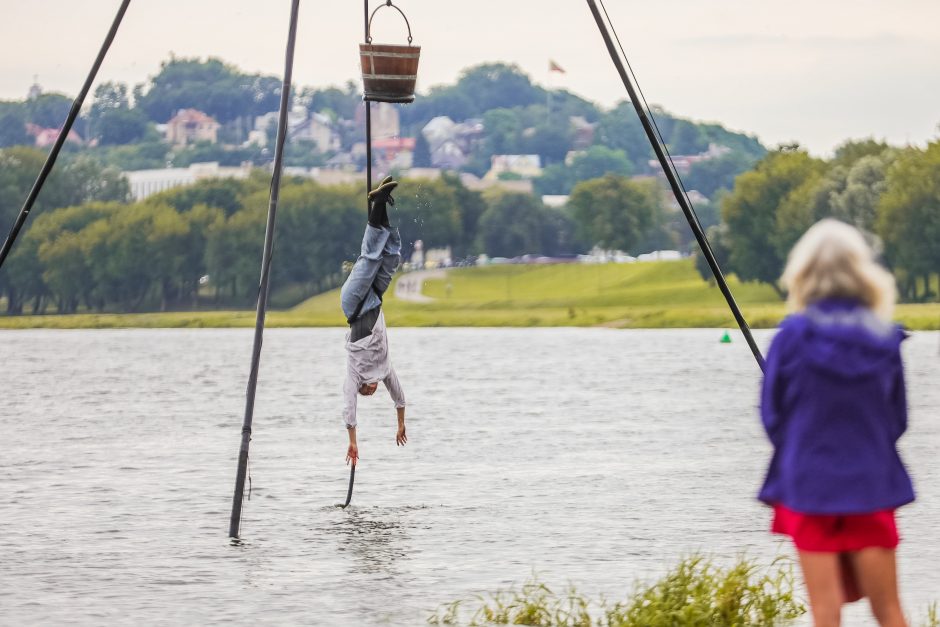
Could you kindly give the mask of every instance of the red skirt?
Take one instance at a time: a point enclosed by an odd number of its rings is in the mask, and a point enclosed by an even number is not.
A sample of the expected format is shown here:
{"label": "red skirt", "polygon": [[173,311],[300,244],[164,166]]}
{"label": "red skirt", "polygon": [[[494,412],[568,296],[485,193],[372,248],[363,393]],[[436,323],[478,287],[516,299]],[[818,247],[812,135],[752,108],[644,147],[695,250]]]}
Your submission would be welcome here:
{"label": "red skirt", "polygon": [[898,546],[899,540],[894,509],[865,514],[841,515],[815,515],[796,512],[778,504],[774,506],[774,516],[772,526],[772,532],[790,536],[797,548],[802,551],[839,553],[855,551],[871,547],[894,549]]}

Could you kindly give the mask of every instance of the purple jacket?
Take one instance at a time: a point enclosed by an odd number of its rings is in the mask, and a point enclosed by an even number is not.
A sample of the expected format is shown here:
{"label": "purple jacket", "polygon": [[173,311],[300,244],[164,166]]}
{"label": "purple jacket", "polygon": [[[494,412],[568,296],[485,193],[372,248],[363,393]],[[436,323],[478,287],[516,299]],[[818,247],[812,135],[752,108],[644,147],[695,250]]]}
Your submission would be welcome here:
{"label": "purple jacket", "polygon": [[866,513],[895,508],[915,500],[912,484],[897,451],[896,442],[907,428],[907,410],[900,344],[906,335],[900,328],[880,321],[866,308],[853,301],[830,299],[815,304],[802,313],[784,319],[768,353],[761,399],[761,417],[774,452],[759,499],[770,504],[779,503],[795,511],[810,514],[845,514]]}

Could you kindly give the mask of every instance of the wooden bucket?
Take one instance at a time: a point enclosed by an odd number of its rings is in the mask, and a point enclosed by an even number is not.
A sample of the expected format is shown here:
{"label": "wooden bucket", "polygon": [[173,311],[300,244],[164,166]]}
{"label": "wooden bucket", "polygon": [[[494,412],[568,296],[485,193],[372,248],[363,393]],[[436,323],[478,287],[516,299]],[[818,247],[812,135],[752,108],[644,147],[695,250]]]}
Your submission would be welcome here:
{"label": "wooden bucket", "polygon": [[[421,46],[411,46],[412,40],[410,24],[402,11],[389,0],[386,4],[379,7],[373,12],[369,20],[367,42],[360,45],[360,57],[363,82],[363,99],[369,101],[399,103],[413,103]],[[383,6],[388,6],[397,9],[404,19],[408,30],[408,45],[372,44],[371,24],[375,14]]]}

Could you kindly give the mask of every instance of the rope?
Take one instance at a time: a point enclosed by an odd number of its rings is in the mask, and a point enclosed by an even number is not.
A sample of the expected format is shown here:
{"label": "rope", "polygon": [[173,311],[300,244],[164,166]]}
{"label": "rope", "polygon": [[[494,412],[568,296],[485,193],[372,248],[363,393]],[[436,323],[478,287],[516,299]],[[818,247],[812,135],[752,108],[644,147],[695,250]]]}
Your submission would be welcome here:
{"label": "rope", "polygon": [[632,103],[675,197],[686,218],[699,246],[734,317],[755,359],[762,370],[765,366],[764,359],[724,277],[716,258],[673,162],[647,102],[635,86],[636,79],[631,70],[629,74],[623,62],[626,55],[617,35],[617,43],[620,47],[619,54],[611,36],[611,30],[616,37],[616,32],[604,6],[604,15],[598,10],[597,0],[586,0],[592,13],[609,54],[630,97]]}
{"label": "rope", "polygon": [[610,18],[603,0],[599,0],[601,8],[610,27],[633,81],[642,100],[644,108],[651,121],[668,160],[670,167],[677,178],[680,184],[682,192],[689,204],[696,222],[700,228],[703,228],[692,203],[680,174],[673,161],[668,145],[663,136],[659,127],[655,116],[648,102],[619,37],[619,35]]}

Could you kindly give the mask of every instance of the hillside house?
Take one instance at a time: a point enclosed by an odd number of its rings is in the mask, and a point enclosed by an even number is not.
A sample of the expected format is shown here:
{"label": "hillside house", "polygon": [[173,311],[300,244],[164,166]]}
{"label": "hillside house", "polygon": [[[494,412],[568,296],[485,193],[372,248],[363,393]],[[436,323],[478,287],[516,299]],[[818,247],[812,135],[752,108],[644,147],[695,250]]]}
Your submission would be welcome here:
{"label": "hillside house", "polygon": [[217,143],[218,132],[220,125],[214,118],[196,109],[182,109],[166,124],[166,140],[175,146],[185,146],[189,144],[200,142]]}

